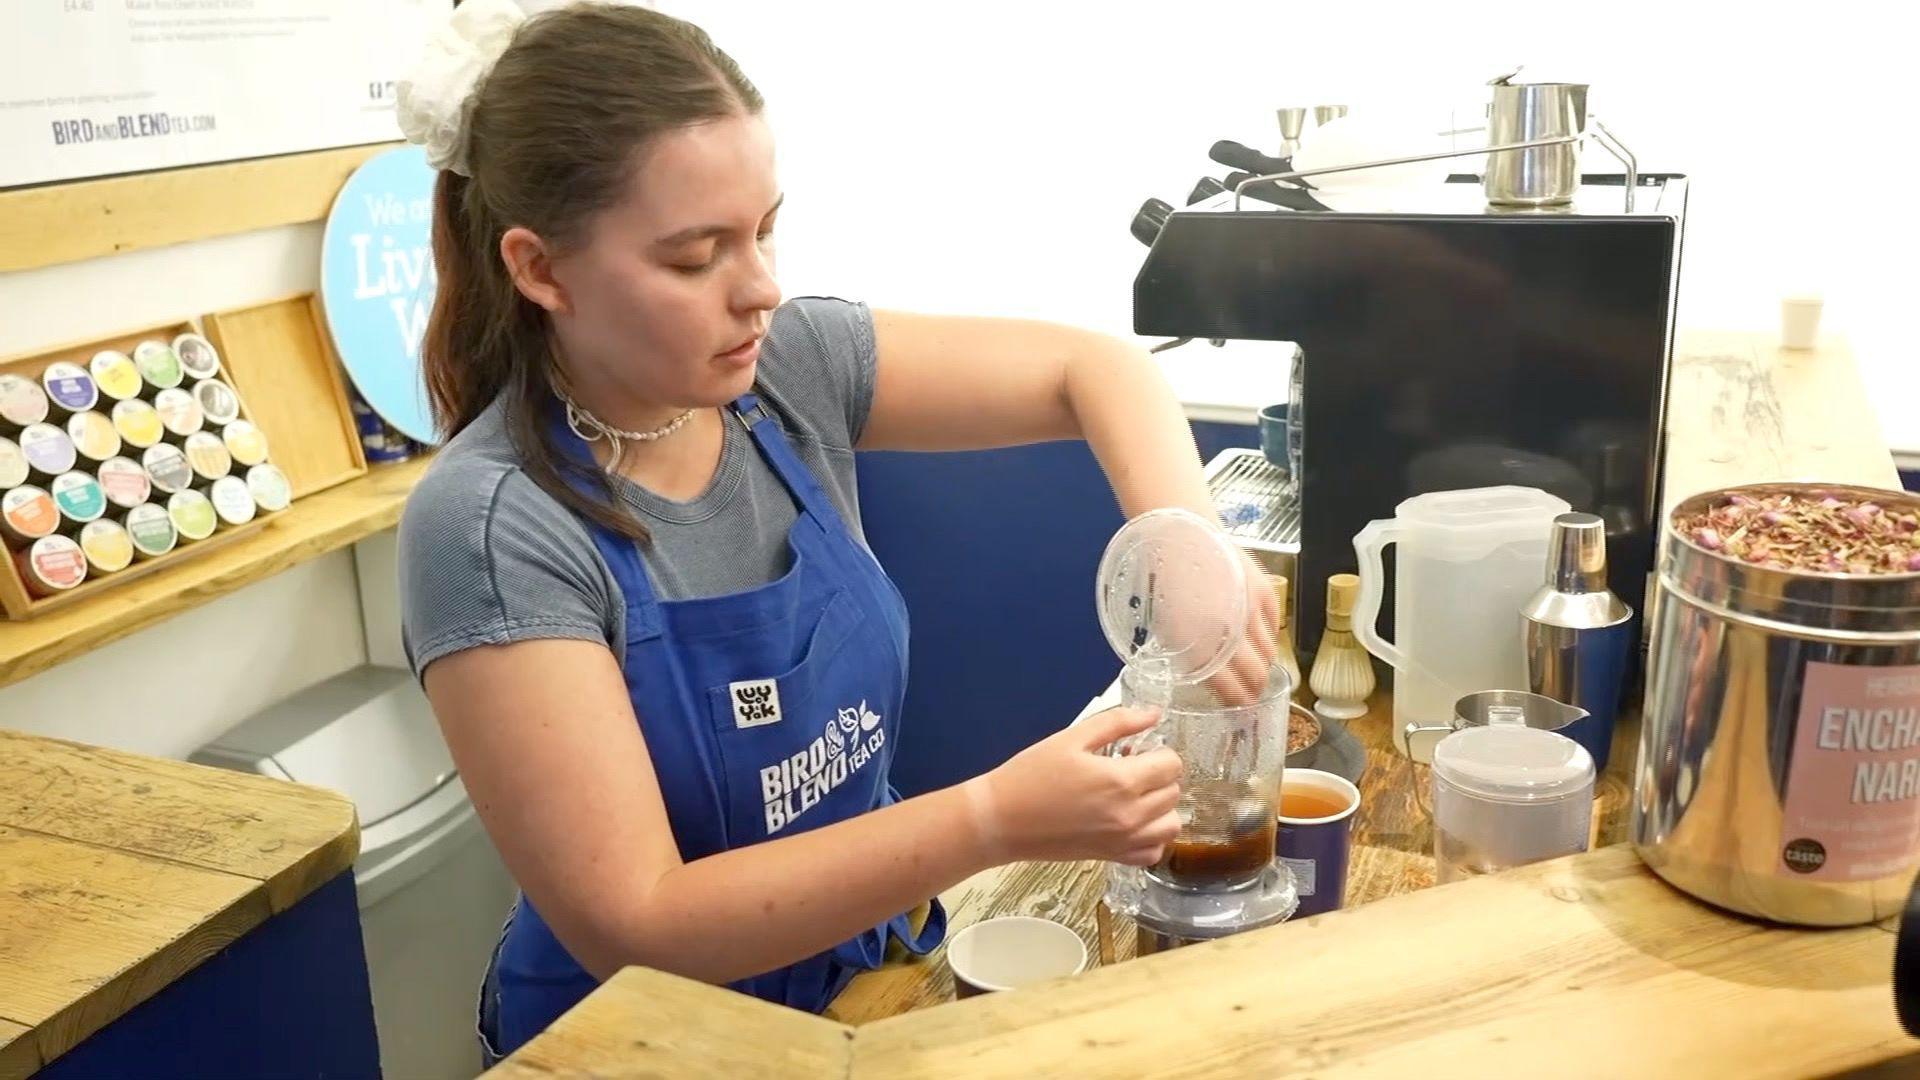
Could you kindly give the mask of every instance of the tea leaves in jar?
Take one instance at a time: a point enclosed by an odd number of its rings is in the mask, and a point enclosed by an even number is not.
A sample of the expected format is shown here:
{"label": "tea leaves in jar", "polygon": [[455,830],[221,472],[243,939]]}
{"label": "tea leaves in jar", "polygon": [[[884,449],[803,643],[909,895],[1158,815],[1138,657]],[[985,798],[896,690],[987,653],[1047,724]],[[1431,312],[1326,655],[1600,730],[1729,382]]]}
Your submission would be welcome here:
{"label": "tea leaves in jar", "polygon": [[1783,493],[1731,494],[1723,501],[1675,520],[1675,529],[1700,547],[1751,563],[1775,569],[1868,575],[1920,572],[1920,513],[1909,507],[1888,507],[1866,498],[1842,498],[1822,493]]}

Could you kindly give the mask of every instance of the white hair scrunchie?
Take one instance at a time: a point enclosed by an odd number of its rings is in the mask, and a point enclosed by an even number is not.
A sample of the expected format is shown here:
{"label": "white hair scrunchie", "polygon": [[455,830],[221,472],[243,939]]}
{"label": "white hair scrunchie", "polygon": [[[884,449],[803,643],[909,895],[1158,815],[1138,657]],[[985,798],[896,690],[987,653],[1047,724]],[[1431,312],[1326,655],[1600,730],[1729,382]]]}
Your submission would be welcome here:
{"label": "white hair scrunchie", "polygon": [[396,87],[396,120],[407,141],[423,146],[430,166],[470,177],[469,121],[478,84],[507,47],[527,15],[515,0],[462,0],[448,20],[431,34],[421,57]]}

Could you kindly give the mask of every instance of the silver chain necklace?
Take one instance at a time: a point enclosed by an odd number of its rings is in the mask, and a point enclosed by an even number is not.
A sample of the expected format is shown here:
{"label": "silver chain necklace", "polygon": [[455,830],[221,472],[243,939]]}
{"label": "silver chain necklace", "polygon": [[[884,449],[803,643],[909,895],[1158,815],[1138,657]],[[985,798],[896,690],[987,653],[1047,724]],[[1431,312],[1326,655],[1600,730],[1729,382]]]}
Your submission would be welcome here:
{"label": "silver chain necklace", "polygon": [[604,471],[615,472],[621,463],[627,441],[646,443],[656,441],[672,434],[685,425],[694,415],[696,410],[689,408],[667,423],[653,430],[642,432],[629,431],[612,427],[573,401],[567,393],[556,388],[556,392],[565,406],[567,424],[574,434],[589,443],[606,439],[611,447],[611,457]]}

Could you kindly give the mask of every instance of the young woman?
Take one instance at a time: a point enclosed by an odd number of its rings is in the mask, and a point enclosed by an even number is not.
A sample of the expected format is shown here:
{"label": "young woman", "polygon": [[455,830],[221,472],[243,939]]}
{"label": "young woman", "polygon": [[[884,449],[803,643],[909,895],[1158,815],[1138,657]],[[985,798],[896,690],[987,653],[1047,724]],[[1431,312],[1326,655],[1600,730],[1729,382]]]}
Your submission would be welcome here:
{"label": "young woman", "polygon": [[[943,450],[1084,437],[1099,457],[1127,514],[1176,505],[1211,514],[1192,439],[1175,400],[1140,349],[1106,337],[1041,323],[894,314],[824,297],[781,301],[771,245],[781,199],[759,94],[698,28],[641,7],[586,4],[523,19],[508,0],[466,0],[400,93],[402,125],[439,169],[434,230],[438,290],[424,348],[427,385],[448,441],[409,504],[401,530],[406,642],[469,792],[522,893],[487,972],[480,1020],[491,1055],[513,1050],[623,965],[640,963],[816,1011],[896,942],[921,953],[938,942],[945,919],[928,899],[980,869],[1015,859],[1102,859],[1151,865],[1177,831],[1178,760],[1169,750],[1111,759],[1103,748],[1152,724],[1150,713],[1117,709],[1038,743],[988,775],[903,802],[886,782],[902,719],[908,612],[861,538],[854,449]],[[1254,634],[1219,686],[1230,698],[1256,694],[1273,659],[1272,595],[1258,584]]]}

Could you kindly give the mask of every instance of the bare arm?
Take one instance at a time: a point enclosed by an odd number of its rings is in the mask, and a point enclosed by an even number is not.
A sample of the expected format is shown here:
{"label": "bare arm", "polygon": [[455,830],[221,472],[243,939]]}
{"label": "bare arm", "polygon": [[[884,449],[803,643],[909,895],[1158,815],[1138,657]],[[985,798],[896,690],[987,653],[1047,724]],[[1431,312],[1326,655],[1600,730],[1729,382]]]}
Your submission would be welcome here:
{"label": "bare arm", "polygon": [[434,662],[425,673],[425,686],[461,775],[509,869],[572,955],[599,979],[636,963],[720,984],[798,962],[914,906],[981,869],[1019,857],[1126,857],[1151,862],[1178,829],[1173,810],[1179,766],[1171,754],[1123,760],[1096,757],[1087,748],[1144,726],[1145,717],[1122,716],[1068,741],[1056,735],[986,777],[811,831],[683,863],[673,839],[656,775],[614,658],[602,644],[543,640],[471,649]]}
{"label": "bare arm", "polygon": [[[860,443],[863,449],[943,450],[993,447],[1083,437],[1106,474],[1124,515],[1129,519],[1153,509],[1179,507],[1217,521],[1189,424],[1174,394],[1150,356],[1137,345],[1094,332],[1039,321],[919,315],[877,310],[874,315],[878,359],[874,402]],[[1263,570],[1249,558],[1249,643],[1212,685],[1229,702],[1251,701],[1265,685],[1277,652],[1277,603]]]}
{"label": "bare arm", "polygon": [[1108,477],[1123,512],[1128,518],[1155,508],[1180,507],[1213,516],[1191,431],[1175,396],[1147,352],[1135,345],[1094,332],[1039,321],[918,315],[877,310],[874,314],[878,364],[874,401],[861,442],[862,449],[944,450],[995,447],[1073,438],[1085,438]]}

